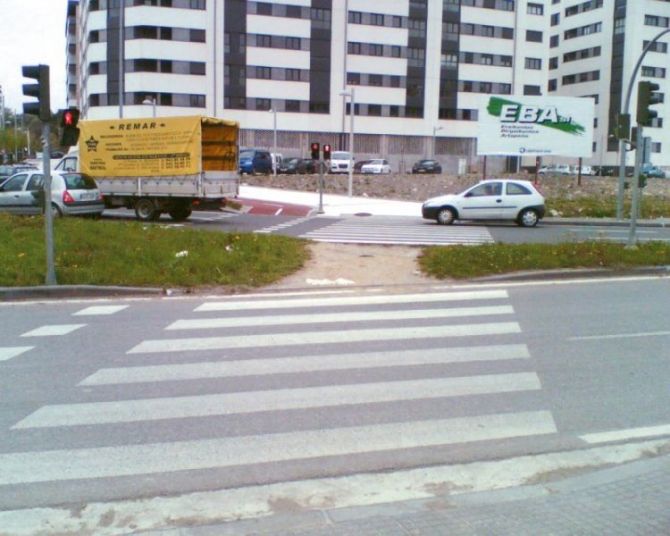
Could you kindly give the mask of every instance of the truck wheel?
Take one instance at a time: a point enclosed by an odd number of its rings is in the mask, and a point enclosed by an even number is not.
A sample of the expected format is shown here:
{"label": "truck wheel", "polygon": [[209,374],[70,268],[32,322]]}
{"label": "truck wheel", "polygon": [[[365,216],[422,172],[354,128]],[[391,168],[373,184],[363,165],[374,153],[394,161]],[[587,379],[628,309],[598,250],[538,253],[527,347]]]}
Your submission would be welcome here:
{"label": "truck wheel", "polygon": [[143,221],[155,221],[159,219],[161,212],[157,209],[156,205],[153,200],[146,198],[141,198],[136,201],[135,206],[135,213],[138,220]]}
{"label": "truck wheel", "polygon": [[191,215],[192,211],[190,207],[181,205],[183,206],[176,206],[169,210],[169,214],[171,218],[175,221],[183,221],[187,219]]}

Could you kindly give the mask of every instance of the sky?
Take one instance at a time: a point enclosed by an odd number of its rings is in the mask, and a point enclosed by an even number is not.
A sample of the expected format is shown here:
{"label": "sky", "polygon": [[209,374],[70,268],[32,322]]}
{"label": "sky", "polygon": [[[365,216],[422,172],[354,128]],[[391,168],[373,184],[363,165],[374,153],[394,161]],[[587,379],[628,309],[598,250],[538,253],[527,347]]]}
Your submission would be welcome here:
{"label": "sky", "polygon": [[0,83],[5,99],[5,107],[22,113],[22,103],[31,99],[22,95],[22,84],[34,81],[22,78],[21,65],[30,65],[45,64],[50,66],[51,110],[55,111],[66,107],[65,66],[65,24],[67,9],[67,0],[0,0]]}

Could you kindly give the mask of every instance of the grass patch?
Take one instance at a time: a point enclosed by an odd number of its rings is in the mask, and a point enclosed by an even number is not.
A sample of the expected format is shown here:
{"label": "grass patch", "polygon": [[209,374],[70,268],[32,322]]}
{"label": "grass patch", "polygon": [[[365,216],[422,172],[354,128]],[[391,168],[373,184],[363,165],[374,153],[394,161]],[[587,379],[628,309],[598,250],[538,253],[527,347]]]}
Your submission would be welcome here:
{"label": "grass patch", "polygon": [[[309,255],[305,241],[277,235],[211,232],[187,228],[129,222],[97,221],[79,218],[63,218],[55,220],[54,229],[57,281],[61,284],[74,284],[177,287],[214,286],[222,285],[255,287],[270,284],[301,268]],[[0,214],[0,260],[0,286],[30,286],[43,284],[46,272],[44,222],[42,217],[15,217]]]}
{"label": "grass patch", "polygon": [[579,243],[545,244],[489,244],[477,246],[440,246],[425,248],[418,260],[422,271],[431,276],[438,278],[468,278],[507,273],[526,270],[544,270],[566,268],[604,268],[623,269],[627,267],[642,266],[670,265],[670,244],[662,242],[648,242],[640,245],[635,249],[626,249],[624,245],[601,242],[585,242]]}
{"label": "grass patch", "polygon": [[[547,215],[550,215],[549,211],[556,210],[564,217],[592,217],[597,218],[608,217],[612,218],[616,217],[616,196],[579,196],[574,198],[550,197],[546,198]],[[670,216],[670,200],[662,197],[643,196],[641,207],[641,218],[647,218],[652,219]],[[629,196],[624,199],[624,213],[628,218],[630,211],[630,200]]]}

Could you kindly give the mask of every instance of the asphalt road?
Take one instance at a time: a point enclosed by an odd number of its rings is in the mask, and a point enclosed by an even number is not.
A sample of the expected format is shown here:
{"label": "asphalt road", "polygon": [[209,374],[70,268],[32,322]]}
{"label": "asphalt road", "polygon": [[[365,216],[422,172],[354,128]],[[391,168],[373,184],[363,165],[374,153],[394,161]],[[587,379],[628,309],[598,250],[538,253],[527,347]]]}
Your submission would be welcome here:
{"label": "asphalt road", "polygon": [[670,278],[646,278],[427,288],[425,293],[397,294],[348,290],[299,294],[0,304],[0,390],[3,394],[0,417],[0,509],[154,496],[318,477],[481,460],[581,448],[634,438],[670,436],[670,325],[667,319]]}
{"label": "asphalt road", "polygon": [[[628,241],[629,226],[565,225],[541,223],[535,228],[522,228],[513,223],[491,223],[459,222],[450,226],[441,226],[418,217],[395,216],[353,216],[341,217],[310,215],[306,207],[258,203],[256,211],[244,214],[202,211],[195,211],[187,222],[176,224],[165,214],[159,223],[171,225],[188,225],[231,232],[257,232],[269,234],[280,234],[316,240],[349,243],[370,243],[419,245],[442,244],[471,244],[497,242],[516,243],[556,243],[568,241],[603,240],[624,243]],[[655,240],[670,241],[670,227],[637,227],[637,238],[639,242]],[[132,211],[120,209],[105,212],[105,218],[135,219]]]}

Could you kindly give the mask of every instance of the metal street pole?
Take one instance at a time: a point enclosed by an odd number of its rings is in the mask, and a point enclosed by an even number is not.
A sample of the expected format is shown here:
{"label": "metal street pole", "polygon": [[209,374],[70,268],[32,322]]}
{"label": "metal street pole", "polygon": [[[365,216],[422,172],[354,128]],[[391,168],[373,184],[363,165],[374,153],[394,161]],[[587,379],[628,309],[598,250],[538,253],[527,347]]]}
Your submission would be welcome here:
{"label": "metal street pole", "polygon": [[354,126],[355,104],[355,89],[353,85],[351,88],[351,94],[350,125],[349,146],[351,159],[350,160],[348,179],[348,197],[352,197],[353,193],[353,179],[354,157]]}
{"label": "metal street pole", "polygon": [[[623,219],[623,205],[625,178],[625,167],[626,161],[625,140],[619,139],[619,158],[620,156],[617,201],[617,220]],[[652,40],[648,42],[640,56],[634,68],[630,78],[623,109],[622,115],[629,114],[631,97],[635,79],[644,57],[648,51],[660,37],[670,32],[670,29],[666,29],[655,36]]]}
{"label": "metal street pole", "polygon": [[274,156],[273,163],[273,173],[275,179],[277,176],[278,161],[277,156],[277,111],[275,107],[271,110],[273,113],[273,152]]}
{"label": "metal street pole", "polygon": [[45,282],[48,286],[57,284],[54,260],[55,259],[54,248],[53,223],[53,214],[51,204],[51,182],[50,159],[50,126],[48,122],[42,122],[43,153],[44,199],[45,232],[46,250],[46,269],[47,267]]}
{"label": "metal street pole", "polygon": [[435,126],[433,127],[432,146],[432,151],[431,158],[435,159],[436,153],[436,132],[441,130],[444,128],[442,127]]}
{"label": "metal street pole", "polygon": [[15,111],[14,116],[14,162],[17,163],[18,161],[18,142],[17,115]]}
{"label": "metal street pole", "polygon": [[643,140],[643,127],[640,125],[637,126],[636,145],[636,151],[634,171],[633,177],[631,183],[632,194],[631,207],[631,212],[629,232],[627,247],[635,247],[636,243],[636,230],[638,214],[639,184],[639,175],[643,157],[643,150],[642,146]]}

